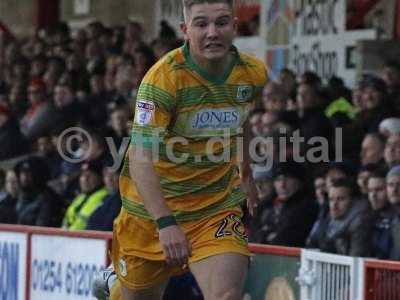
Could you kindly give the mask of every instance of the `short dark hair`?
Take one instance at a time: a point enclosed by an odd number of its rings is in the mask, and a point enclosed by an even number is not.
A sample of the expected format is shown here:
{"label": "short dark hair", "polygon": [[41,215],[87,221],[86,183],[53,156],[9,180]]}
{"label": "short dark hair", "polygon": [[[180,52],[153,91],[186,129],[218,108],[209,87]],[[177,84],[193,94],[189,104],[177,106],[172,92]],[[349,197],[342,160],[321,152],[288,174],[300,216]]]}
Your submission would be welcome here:
{"label": "short dark hair", "polygon": [[371,174],[369,178],[369,179],[374,178],[383,178],[381,179],[386,180],[387,170],[386,170],[382,168],[377,168],[379,169],[374,170]]}
{"label": "short dark hair", "polygon": [[350,192],[350,196],[353,196],[355,191],[355,187],[353,181],[348,178],[340,178],[338,179],[333,181],[331,187],[332,188],[345,188],[349,190]]}

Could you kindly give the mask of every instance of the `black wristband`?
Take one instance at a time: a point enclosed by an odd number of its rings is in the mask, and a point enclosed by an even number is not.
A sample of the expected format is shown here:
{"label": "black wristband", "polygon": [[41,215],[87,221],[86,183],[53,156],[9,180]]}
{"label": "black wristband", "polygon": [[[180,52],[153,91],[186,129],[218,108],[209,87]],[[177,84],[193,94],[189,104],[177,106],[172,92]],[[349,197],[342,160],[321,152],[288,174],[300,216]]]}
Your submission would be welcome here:
{"label": "black wristband", "polygon": [[161,217],[156,220],[157,225],[159,230],[160,230],[169,226],[176,225],[177,225],[177,223],[175,217],[171,215],[166,216],[162,217]]}

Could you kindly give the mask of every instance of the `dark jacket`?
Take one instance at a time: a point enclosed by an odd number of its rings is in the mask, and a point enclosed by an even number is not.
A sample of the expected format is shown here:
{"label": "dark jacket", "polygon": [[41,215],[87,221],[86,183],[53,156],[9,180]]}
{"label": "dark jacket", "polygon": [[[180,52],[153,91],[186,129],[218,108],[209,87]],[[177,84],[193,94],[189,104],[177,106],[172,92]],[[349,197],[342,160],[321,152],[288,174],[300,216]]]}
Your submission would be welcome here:
{"label": "dark jacket", "polygon": [[389,204],[386,207],[379,211],[374,211],[372,214],[373,226],[372,239],[371,256],[375,257],[379,259],[389,259],[391,251],[393,246],[392,229],[392,224],[394,216],[393,210]]}
{"label": "dark jacket", "polygon": [[43,226],[56,227],[60,227],[63,214],[65,209],[56,193],[48,187],[44,187],[43,189],[27,192],[28,191],[21,192],[18,198],[16,210],[17,210],[17,218],[18,224],[29,225]]}
{"label": "dark jacket", "polygon": [[16,121],[11,119],[5,123],[0,129],[0,160],[4,160],[24,154],[29,152],[28,144],[26,140],[20,131],[18,125]]}
{"label": "dark jacket", "polygon": [[97,208],[94,212],[90,217],[88,221],[87,230],[112,231],[113,229],[113,224],[114,220],[118,215],[120,211],[121,207],[121,199],[119,194],[120,193],[116,191],[108,195],[104,198],[101,206]]}
{"label": "dark jacket", "polygon": [[391,231],[393,239],[393,245],[390,256],[390,259],[395,260],[400,260],[400,206],[394,206],[396,207],[392,207],[393,213],[394,211],[394,216],[392,222]]}
{"label": "dark jacket", "polygon": [[17,223],[17,218],[16,207],[17,199],[14,198],[9,194],[5,192],[0,195],[0,223],[14,224]]}
{"label": "dark jacket", "polygon": [[308,239],[307,248],[317,248],[324,252],[326,252],[343,255],[358,256],[370,256],[370,238],[372,229],[371,226],[371,216],[368,212],[368,207],[364,201],[358,200],[354,200],[353,206],[350,210],[342,219],[336,220],[332,219],[329,217],[318,222],[320,223],[315,225]]}
{"label": "dark jacket", "polygon": [[276,200],[266,203],[261,213],[260,222],[260,227],[254,234],[254,242],[267,244],[296,247],[303,247],[312,225],[317,217],[318,209],[315,203],[311,201],[303,190],[299,191],[280,205]]}

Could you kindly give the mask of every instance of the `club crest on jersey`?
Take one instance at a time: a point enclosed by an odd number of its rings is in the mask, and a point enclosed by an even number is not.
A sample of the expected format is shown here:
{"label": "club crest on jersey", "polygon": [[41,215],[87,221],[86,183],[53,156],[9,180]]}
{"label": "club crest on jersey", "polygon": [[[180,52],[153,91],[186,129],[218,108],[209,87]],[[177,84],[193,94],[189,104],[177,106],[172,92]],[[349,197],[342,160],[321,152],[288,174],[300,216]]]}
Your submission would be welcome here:
{"label": "club crest on jersey", "polygon": [[153,114],[155,109],[155,105],[151,101],[143,100],[138,100],[136,106],[135,123],[141,125],[147,125],[151,122]]}
{"label": "club crest on jersey", "polygon": [[120,258],[119,263],[119,269],[121,276],[125,277],[126,275],[127,277],[127,265],[124,259],[122,258]]}
{"label": "club crest on jersey", "polygon": [[237,100],[241,102],[247,101],[251,99],[252,95],[252,87],[250,86],[245,85],[243,86],[239,86],[237,92]]}

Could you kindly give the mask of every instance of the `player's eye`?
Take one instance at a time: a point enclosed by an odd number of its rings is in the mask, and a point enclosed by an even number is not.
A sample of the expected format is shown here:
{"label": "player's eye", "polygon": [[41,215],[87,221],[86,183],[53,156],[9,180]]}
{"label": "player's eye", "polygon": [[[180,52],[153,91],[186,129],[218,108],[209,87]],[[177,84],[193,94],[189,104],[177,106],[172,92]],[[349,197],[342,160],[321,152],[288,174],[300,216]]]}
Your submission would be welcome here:
{"label": "player's eye", "polygon": [[195,23],[195,26],[201,28],[203,28],[207,26],[207,23],[202,21],[203,22],[199,22]]}
{"label": "player's eye", "polygon": [[225,17],[224,18],[218,19],[216,22],[216,26],[217,26],[221,27],[226,25],[228,24],[230,19]]}
{"label": "player's eye", "polygon": [[216,24],[219,28],[220,27],[224,26],[228,24],[228,21],[222,20],[224,21],[217,21]]}

